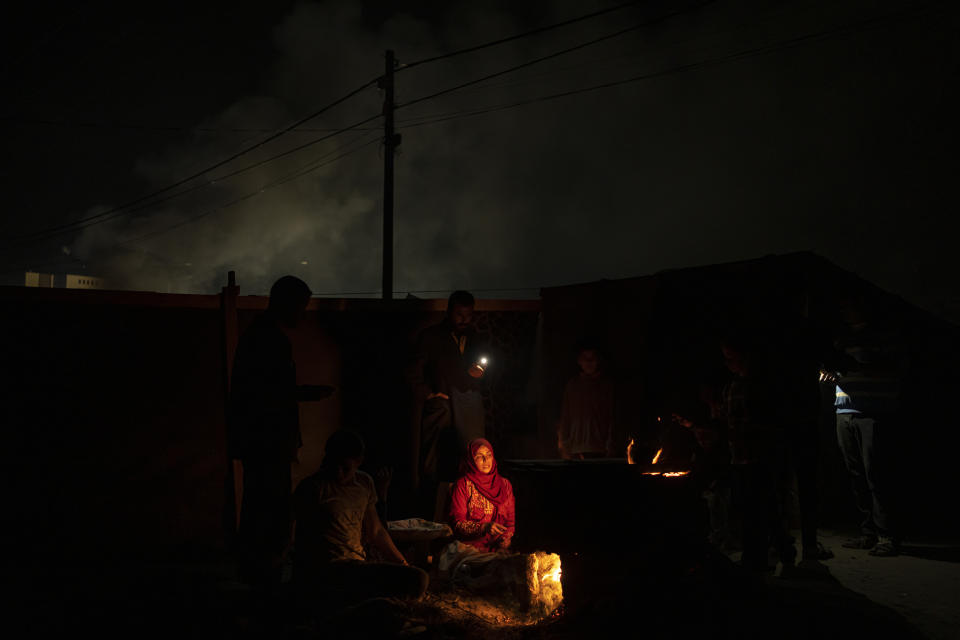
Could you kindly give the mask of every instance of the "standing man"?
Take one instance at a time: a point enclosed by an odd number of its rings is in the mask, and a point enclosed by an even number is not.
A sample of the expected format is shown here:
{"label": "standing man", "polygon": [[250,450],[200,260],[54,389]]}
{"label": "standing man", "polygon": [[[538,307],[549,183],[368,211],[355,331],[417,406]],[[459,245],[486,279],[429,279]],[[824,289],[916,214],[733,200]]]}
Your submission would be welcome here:
{"label": "standing man", "polygon": [[724,390],[721,412],[726,421],[732,462],[738,482],[737,493],[743,512],[742,539],[743,553],[741,563],[747,569],[761,571],[768,570],[768,551],[771,547],[776,550],[785,571],[794,568],[796,549],[786,527],[784,512],[788,475],[789,443],[778,404],[782,396],[776,376],[772,374],[769,360],[756,335],[734,331],[725,336],[721,348],[727,368],[734,375]]}
{"label": "standing man", "polygon": [[843,543],[844,548],[869,549],[870,555],[886,557],[898,555],[899,539],[890,506],[889,468],[883,468],[890,455],[888,449],[901,412],[900,402],[901,382],[904,371],[904,354],[899,336],[889,330],[884,330],[869,318],[865,299],[861,297],[843,302],[841,308],[842,318],[849,332],[836,343],[845,361],[836,368],[843,375],[824,374],[825,381],[835,382],[837,435],[844,462],[851,479],[857,507],[863,516],[860,536]]}
{"label": "standing man", "polygon": [[830,356],[830,341],[822,336],[804,317],[796,317],[784,323],[784,330],[778,351],[779,376],[782,380],[782,412],[791,454],[789,461],[794,473],[801,528],[803,559],[809,561],[829,560],[834,553],[822,545],[818,539],[819,513],[819,496],[818,483],[821,398],[817,377],[824,363]]}
{"label": "standing man", "polygon": [[255,587],[268,590],[281,582],[283,563],[291,541],[292,511],[291,463],[297,461],[301,441],[298,401],[317,400],[330,396],[332,387],[297,386],[292,346],[285,330],[295,328],[302,320],[312,293],[306,283],[294,276],[283,276],[272,285],[267,311],[255,319],[238,341],[232,372],[228,419],[230,456],[243,462],[243,492],[238,537],[238,547],[241,578]]}
{"label": "standing man", "polygon": [[438,482],[453,482],[457,479],[458,465],[470,441],[485,437],[485,412],[479,384],[486,363],[473,326],[475,298],[467,291],[455,291],[449,296],[446,317],[441,323],[426,329],[420,335],[410,373],[410,379],[420,419],[418,457],[414,484],[422,487],[425,500],[433,501]]}

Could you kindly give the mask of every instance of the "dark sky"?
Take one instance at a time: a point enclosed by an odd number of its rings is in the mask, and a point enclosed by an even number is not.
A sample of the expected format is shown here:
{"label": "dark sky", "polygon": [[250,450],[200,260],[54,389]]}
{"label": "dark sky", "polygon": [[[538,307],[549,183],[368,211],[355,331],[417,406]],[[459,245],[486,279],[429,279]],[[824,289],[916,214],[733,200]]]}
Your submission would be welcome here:
{"label": "dark sky", "polygon": [[[396,112],[404,139],[396,165],[396,291],[509,289],[487,295],[535,296],[539,286],[642,275],[665,269],[809,249],[925,307],[960,315],[953,267],[957,244],[958,13],[955,2],[780,1],[686,0],[645,3],[512,43],[408,69],[396,77],[399,104],[645,21],[650,26]],[[3,24],[5,101],[1,112],[5,144],[2,259],[5,283],[20,283],[24,269],[101,275],[131,289],[214,292],[235,269],[244,293],[264,293],[273,279],[288,272],[300,275],[319,293],[379,291],[382,170],[379,121],[187,194],[55,236],[29,236],[116,208],[201,170],[290,124],[382,73],[386,47],[405,63],[557,22],[618,2],[336,2],[136,3],[118,11],[106,3],[32,5],[11,13]],[[215,178],[379,113],[383,96],[372,86],[324,115],[208,175]],[[547,101],[544,96],[645,75],[646,79]],[[277,187],[272,183],[346,152],[350,154]],[[528,100],[529,104],[477,115],[464,112]]]}

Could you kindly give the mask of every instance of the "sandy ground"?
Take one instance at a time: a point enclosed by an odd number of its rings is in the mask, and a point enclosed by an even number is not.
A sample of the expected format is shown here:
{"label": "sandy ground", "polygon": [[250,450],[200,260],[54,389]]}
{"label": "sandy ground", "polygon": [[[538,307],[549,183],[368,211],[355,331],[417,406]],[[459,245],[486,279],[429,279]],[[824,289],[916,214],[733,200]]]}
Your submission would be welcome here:
{"label": "sandy ground", "polygon": [[[823,563],[802,563],[792,575],[771,574],[760,578],[763,587],[754,600],[742,596],[743,583],[724,570],[713,578],[687,585],[687,604],[678,610],[692,617],[719,614],[715,637],[856,637],[858,630],[875,635],[878,629],[887,629],[889,637],[941,640],[960,638],[960,544],[928,541],[906,541],[902,556],[876,559],[865,551],[842,549],[841,543],[849,534],[823,530],[821,540],[837,555]],[[81,629],[96,630],[100,637],[127,637],[131,628],[142,629],[140,636],[313,638],[322,635],[305,628],[287,628],[285,633],[258,634],[251,626],[257,616],[249,607],[245,588],[236,582],[230,564],[221,562],[135,564],[109,572],[60,566],[56,577],[45,571],[32,571],[36,583],[21,585],[20,594],[32,596],[17,609],[27,635],[74,634]],[[652,615],[651,604],[624,598],[624,591],[603,593],[603,581],[617,578],[608,565],[602,580],[593,565],[572,563],[564,568],[564,580],[571,579],[570,595],[577,594],[576,584],[581,582],[580,597],[570,600],[574,607],[544,629],[511,630],[484,625],[476,616],[456,615],[463,606],[444,609],[443,603],[427,600],[417,618],[426,623],[430,632],[412,635],[423,638],[557,638],[602,637],[616,626],[613,621]],[[767,627],[771,635],[745,635],[740,621],[758,608],[774,612],[775,628]],[[697,604],[724,601],[719,609],[699,611]],[[642,593],[642,587],[627,579],[628,591]],[[734,625],[722,626],[724,608]],[[782,627],[784,620],[792,620],[790,629]],[[606,620],[609,629],[594,626]],[[677,638],[683,634],[655,636]]]}
{"label": "sandy ground", "polygon": [[[960,637],[960,542],[950,543],[943,541],[905,541],[900,556],[880,558],[869,555],[868,551],[842,548],[842,542],[855,535],[854,531],[821,530],[821,542],[835,554],[835,558],[819,563],[802,563],[793,576],[783,576],[779,565],[775,574],[766,580],[774,588],[827,592],[839,585],[899,614],[930,640],[954,640]],[[739,559],[739,554],[729,554],[733,560]],[[799,532],[792,533],[799,539]]]}
{"label": "sandy ground", "polygon": [[844,549],[840,544],[850,536],[826,530],[821,537],[823,543],[835,553],[835,558],[824,563],[836,579],[844,586],[898,612],[932,640],[960,639],[960,543],[917,541],[905,541],[902,555],[886,558],[871,557],[867,551]]}

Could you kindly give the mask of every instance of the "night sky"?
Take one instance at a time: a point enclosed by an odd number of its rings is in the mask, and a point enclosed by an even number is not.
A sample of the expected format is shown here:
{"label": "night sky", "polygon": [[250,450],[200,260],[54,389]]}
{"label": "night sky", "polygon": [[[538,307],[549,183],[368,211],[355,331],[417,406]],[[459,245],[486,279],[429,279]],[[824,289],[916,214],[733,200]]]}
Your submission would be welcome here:
{"label": "night sky", "polygon": [[[804,0],[785,2],[683,0],[642,3],[545,33],[398,72],[398,104],[636,25],[646,26],[476,85],[396,110],[402,142],[396,164],[396,292],[429,297],[468,287],[483,296],[536,297],[538,287],[649,274],[661,270],[809,249],[922,306],[960,321],[960,294],[953,278],[957,229],[958,12],[956,2]],[[405,64],[576,17],[618,2],[368,2],[336,0],[323,2],[203,3],[132,3],[118,11],[109,3],[39,4],[9,10],[2,26],[5,95],[0,121],[5,139],[1,254],[3,284],[22,284],[24,270],[102,275],[120,288],[199,293],[217,292],[234,269],[243,294],[264,294],[276,277],[290,272],[305,278],[316,293],[379,295],[382,191],[382,119],[210,185],[202,184],[380,113],[383,97],[374,84],[311,121],[195,181],[125,209],[115,209],[169,186],[269,136],[382,74],[387,47]],[[606,83],[615,86],[549,99],[553,95]]]}

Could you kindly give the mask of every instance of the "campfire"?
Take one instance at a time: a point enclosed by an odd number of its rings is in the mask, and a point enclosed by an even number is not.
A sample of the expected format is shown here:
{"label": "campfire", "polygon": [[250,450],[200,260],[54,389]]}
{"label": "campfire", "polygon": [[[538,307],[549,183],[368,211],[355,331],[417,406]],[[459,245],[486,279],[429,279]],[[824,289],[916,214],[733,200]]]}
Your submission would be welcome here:
{"label": "campfire", "polygon": [[438,592],[435,604],[446,613],[453,616],[463,612],[490,625],[498,627],[515,627],[533,625],[557,613],[563,601],[561,574],[561,560],[559,554],[537,551],[527,554],[482,554],[478,556],[468,556],[452,570],[447,588]]}
{"label": "campfire", "polygon": [[[649,471],[643,472],[643,475],[669,477],[680,477],[688,475],[691,471],[685,470],[681,471]],[[652,465],[657,465],[664,449],[659,448],[651,462]]]}
{"label": "campfire", "polygon": [[546,617],[553,613],[562,603],[561,561],[558,554],[536,552],[528,556],[527,569],[529,596],[528,615],[535,619]]}

